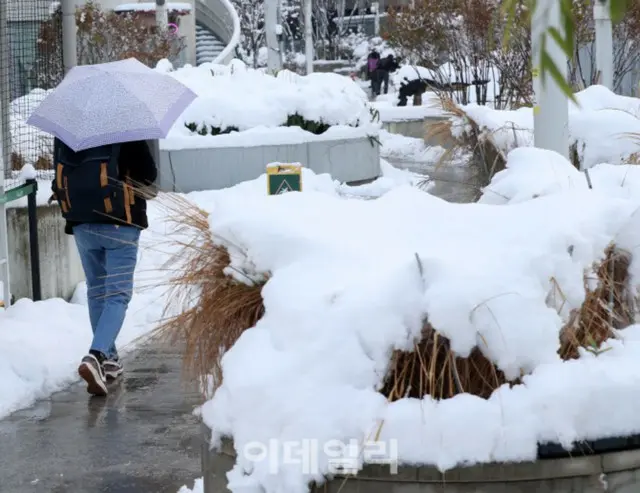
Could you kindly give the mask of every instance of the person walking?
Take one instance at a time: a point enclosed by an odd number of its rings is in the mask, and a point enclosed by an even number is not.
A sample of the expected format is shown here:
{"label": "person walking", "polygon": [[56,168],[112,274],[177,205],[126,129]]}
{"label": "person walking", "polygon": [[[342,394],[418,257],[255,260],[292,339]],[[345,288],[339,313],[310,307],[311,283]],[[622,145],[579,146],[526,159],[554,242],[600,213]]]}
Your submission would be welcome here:
{"label": "person walking", "polygon": [[384,94],[388,94],[390,74],[391,73],[398,69],[399,65],[392,54],[388,54],[385,58],[381,59],[377,69],[379,73],[378,77],[379,81],[378,96],[382,87],[384,84]]}
{"label": "person walking", "polygon": [[380,60],[380,55],[374,48],[368,56],[367,61],[367,74],[370,82],[372,97],[379,95],[380,80],[378,71],[377,71]]}
{"label": "person walking", "polygon": [[146,141],[135,141],[94,147],[76,152],[55,137],[54,150],[55,175],[52,185],[53,197],[58,201],[65,221],[65,233],[74,236],[86,279],[89,317],[93,333],[93,339],[87,355],[83,357],[77,371],[87,385],[87,392],[99,396],[107,396],[107,379],[114,380],[122,374],[123,370],[115,343],[124,321],[128,306],[132,296],[140,233],[148,227],[147,208],[143,187],[153,185],[157,177],[157,168]]}

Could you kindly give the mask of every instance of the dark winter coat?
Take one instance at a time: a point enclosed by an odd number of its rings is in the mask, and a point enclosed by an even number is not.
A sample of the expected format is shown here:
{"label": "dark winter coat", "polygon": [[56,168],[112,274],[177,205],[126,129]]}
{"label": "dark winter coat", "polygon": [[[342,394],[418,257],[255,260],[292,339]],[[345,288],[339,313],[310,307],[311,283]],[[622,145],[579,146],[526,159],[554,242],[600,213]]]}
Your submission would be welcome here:
{"label": "dark winter coat", "polygon": [[[152,186],[157,177],[157,167],[146,141],[122,142],[118,161],[119,167],[119,179],[124,181],[127,173],[134,188],[142,186]],[[148,228],[147,206],[146,199],[136,192],[135,195],[135,200],[131,207],[131,225],[143,229]],[[122,224],[125,218],[111,218],[105,217],[103,223],[108,224]],[[67,221],[65,227],[65,234],[73,234],[73,227],[82,223]]]}

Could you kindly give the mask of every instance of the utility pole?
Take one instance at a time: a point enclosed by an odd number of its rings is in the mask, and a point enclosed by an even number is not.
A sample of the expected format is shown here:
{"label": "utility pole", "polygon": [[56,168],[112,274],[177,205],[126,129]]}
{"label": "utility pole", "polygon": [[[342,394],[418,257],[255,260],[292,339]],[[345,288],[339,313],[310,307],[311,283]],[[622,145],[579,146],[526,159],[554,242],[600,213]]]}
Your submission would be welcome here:
{"label": "utility pole", "polygon": [[[532,53],[533,85],[535,97],[535,103],[533,108],[534,118],[534,147],[556,151],[568,159],[569,155],[568,109],[569,99],[558,85],[547,75],[544,86],[540,76],[541,50],[541,37],[551,27],[555,27],[562,32],[560,4],[559,0],[537,0],[535,10],[532,17]],[[546,50],[560,72],[566,80],[568,73],[568,61],[560,46],[547,34]]]}
{"label": "utility pole", "polygon": [[312,0],[304,0],[304,15],[305,37],[305,49],[306,71],[307,75],[313,73],[314,48],[313,43],[312,7]]}
{"label": "utility pole", "polygon": [[612,22],[610,14],[610,0],[595,0],[593,10],[595,25],[596,68],[599,73],[599,83],[612,91],[614,90],[613,79],[614,74],[613,63],[613,43]]}
{"label": "utility pole", "polygon": [[76,14],[76,8],[74,0],[61,0],[62,18],[62,49],[64,72],[66,75],[73,67],[77,66],[77,37]]}
{"label": "utility pole", "polygon": [[155,8],[156,26],[159,31],[163,32],[168,29],[168,14],[166,5],[165,0],[155,0],[156,7]]}
{"label": "utility pole", "polygon": [[281,60],[278,37],[278,0],[264,0],[265,16],[265,34],[268,53],[267,64],[269,73],[276,74],[281,68]]}

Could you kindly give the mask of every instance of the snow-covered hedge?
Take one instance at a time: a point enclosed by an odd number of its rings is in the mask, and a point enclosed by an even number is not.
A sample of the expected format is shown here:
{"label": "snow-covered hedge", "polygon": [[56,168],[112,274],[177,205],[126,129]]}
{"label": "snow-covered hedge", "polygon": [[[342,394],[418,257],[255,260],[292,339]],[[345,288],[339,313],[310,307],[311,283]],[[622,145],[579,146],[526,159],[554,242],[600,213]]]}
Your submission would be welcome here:
{"label": "snow-covered hedge", "polygon": [[166,60],[157,66],[157,70],[166,71],[197,93],[199,97],[183,114],[172,130],[169,137],[180,137],[192,135],[217,135],[259,127],[275,128],[296,126],[315,134],[322,134],[331,126],[366,127],[373,119],[367,96],[361,88],[349,78],[334,73],[315,73],[308,76],[301,76],[284,69],[275,76],[266,73],[262,70],[250,69],[237,59],[229,65],[204,64],[197,67],[188,66],[173,71]]}

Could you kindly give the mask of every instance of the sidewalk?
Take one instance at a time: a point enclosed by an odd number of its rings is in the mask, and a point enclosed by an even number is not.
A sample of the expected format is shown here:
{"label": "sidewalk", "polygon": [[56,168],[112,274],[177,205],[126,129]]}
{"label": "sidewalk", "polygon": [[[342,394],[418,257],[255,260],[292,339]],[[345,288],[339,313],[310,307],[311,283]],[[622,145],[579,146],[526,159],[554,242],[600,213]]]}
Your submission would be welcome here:
{"label": "sidewalk", "polygon": [[156,344],[139,350],[125,361],[125,374],[120,382],[112,385],[108,399],[90,398],[82,384],[78,384],[45,400],[39,402],[32,408],[15,413],[0,422],[0,476],[2,493],[101,493],[174,493],[182,486],[200,475],[200,420],[192,414],[192,409],[202,401],[194,386],[181,379],[181,361],[178,349],[161,347]]}

